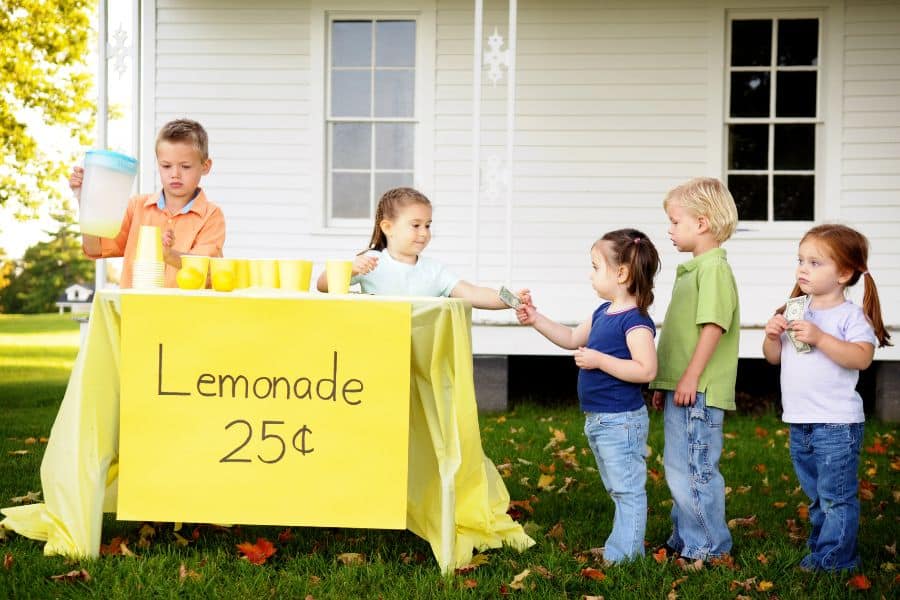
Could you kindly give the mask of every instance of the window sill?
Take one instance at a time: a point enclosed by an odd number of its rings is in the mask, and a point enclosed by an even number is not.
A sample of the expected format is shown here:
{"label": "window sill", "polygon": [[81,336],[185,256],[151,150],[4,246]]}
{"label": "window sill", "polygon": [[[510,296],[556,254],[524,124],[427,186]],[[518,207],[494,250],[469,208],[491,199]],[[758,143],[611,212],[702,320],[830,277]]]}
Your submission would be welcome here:
{"label": "window sill", "polygon": [[740,240],[797,240],[817,223],[813,221],[795,221],[793,222],[782,222],[778,223],[768,222],[743,222],[739,224],[731,239]]}

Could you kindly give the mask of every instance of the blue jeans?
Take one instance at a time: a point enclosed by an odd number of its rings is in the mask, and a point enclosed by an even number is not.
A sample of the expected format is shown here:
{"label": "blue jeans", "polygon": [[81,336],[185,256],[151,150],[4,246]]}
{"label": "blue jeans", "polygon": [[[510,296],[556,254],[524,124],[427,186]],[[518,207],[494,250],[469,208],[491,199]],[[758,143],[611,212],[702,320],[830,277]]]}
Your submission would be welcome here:
{"label": "blue jeans", "polygon": [[646,453],[649,422],[646,406],[634,411],[615,413],[586,413],[584,431],[594,455],[603,484],[613,500],[615,507],[612,530],[605,543],[604,559],[613,562],[643,556],[647,514],[646,475]]}
{"label": "blue jeans", "polygon": [[808,545],[810,552],[801,562],[801,566],[810,569],[833,571],[854,568],[858,565],[857,540],[860,510],[857,473],[864,427],[863,423],[848,424],[790,424],[790,455],[801,487],[810,499],[809,514],[811,529]]}
{"label": "blue jeans", "polygon": [[685,557],[694,560],[721,556],[731,551],[732,539],[725,518],[725,500],[724,479],[719,470],[719,461],[723,446],[723,430],[724,410],[706,406],[705,393],[697,393],[694,406],[675,406],[673,391],[666,392],[664,432],[665,436],[664,457],[665,475],[673,500],[671,515],[672,532],[667,544]]}

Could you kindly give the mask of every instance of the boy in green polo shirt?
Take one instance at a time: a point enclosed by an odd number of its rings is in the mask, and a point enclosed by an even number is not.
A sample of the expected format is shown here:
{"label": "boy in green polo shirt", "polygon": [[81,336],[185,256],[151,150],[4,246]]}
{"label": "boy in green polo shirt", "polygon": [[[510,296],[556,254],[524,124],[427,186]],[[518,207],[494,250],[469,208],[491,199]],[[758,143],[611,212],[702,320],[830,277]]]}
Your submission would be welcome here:
{"label": "boy in green polo shirt", "polygon": [[732,542],[725,518],[725,485],[718,465],[723,445],[722,424],[725,410],[733,410],[740,326],[737,286],[724,249],[719,246],[732,235],[737,223],[737,212],[733,198],[722,182],[713,178],[695,178],[671,190],[663,202],[670,224],[667,232],[678,251],[693,253],[693,259],[679,265],[658,345],[658,373],[650,388],[654,389],[653,404],[656,409],[665,408],[665,437],[664,460],[666,479],[673,498],[671,535],[664,547],[671,554],[678,553],[691,560],[717,558],[730,552]]}

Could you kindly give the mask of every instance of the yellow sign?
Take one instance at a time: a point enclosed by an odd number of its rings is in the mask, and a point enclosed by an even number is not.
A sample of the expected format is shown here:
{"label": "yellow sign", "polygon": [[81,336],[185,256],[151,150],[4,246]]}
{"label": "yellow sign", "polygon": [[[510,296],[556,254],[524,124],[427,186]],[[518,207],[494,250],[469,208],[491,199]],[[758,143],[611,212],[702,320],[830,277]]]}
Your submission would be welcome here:
{"label": "yellow sign", "polygon": [[331,526],[404,529],[406,524],[411,305],[402,302],[203,296],[172,296],[123,294],[118,517],[127,520]]}

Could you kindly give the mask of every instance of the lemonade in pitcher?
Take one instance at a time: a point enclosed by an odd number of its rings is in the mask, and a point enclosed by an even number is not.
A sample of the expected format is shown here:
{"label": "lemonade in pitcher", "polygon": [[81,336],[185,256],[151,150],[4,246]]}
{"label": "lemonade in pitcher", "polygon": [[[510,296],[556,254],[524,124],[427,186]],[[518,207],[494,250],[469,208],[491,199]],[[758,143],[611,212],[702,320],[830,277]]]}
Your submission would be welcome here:
{"label": "lemonade in pitcher", "polygon": [[133,183],[138,170],[138,161],[126,155],[106,150],[91,150],[86,153],[84,164],[84,177],[81,191],[80,208],[80,228],[82,233],[107,238],[115,237],[119,232],[122,220],[126,210]]}

